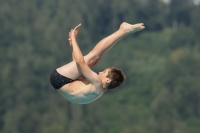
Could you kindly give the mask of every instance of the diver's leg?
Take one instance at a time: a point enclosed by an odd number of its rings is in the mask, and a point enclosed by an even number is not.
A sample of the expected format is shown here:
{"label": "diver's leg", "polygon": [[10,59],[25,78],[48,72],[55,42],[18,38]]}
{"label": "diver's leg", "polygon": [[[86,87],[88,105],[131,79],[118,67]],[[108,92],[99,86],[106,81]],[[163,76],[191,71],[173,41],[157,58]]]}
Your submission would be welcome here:
{"label": "diver's leg", "polygon": [[121,39],[125,36],[131,33],[139,31],[145,28],[143,23],[135,24],[134,25],[124,22],[120,25],[120,26],[118,30],[112,34],[103,39],[98,43],[97,44],[91,52],[92,53],[96,55],[96,56],[100,56],[101,57],[107,52]]}
{"label": "diver's leg", "polygon": [[[67,64],[56,69],[58,72],[59,73],[62,75],[71,79],[74,80],[80,77],[82,74],[78,68],[76,63],[75,61],[71,61],[71,62]],[[85,56],[84,57],[85,62],[89,65],[87,66],[91,66],[90,67],[94,66],[95,63],[96,65],[96,61],[97,63],[99,59],[96,59],[98,58],[92,56],[92,54],[89,54]]]}
{"label": "diver's leg", "polygon": [[[90,52],[85,56],[84,57],[85,62],[91,67],[95,65],[105,53],[111,49],[117,42],[125,36],[129,34],[130,33],[136,32],[141,30],[145,28],[144,27],[143,23],[136,24],[132,25],[124,22],[124,23],[121,24],[119,29],[115,32],[107,37],[103,39],[95,46],[91,52]],[[75,60],[57,69],[58,72],[64,76],[65,76],[71,79],[75,79],[79,77],[79,76],[83,74],[78,70]]]}

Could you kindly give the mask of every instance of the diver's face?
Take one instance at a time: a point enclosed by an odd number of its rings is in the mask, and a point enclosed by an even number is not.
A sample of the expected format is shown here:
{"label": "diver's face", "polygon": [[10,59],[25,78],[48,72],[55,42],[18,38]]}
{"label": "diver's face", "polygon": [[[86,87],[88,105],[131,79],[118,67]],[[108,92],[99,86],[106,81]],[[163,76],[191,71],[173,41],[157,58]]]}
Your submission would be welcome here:
{"label": "diver's face", "polygon": [[107,77],[109,70],[110,69],[105,69],[104,71],[100,72],[99,71],[99,75],[101,79],[107,78]]}

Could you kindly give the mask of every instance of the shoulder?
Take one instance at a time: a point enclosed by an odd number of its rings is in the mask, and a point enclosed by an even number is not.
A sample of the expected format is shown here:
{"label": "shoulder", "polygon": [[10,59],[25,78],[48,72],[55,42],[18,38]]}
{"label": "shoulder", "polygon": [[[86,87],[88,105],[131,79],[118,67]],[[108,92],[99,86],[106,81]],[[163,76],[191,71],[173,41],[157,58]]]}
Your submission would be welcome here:
{"label": "shoulder", "polygon": [[99,95],[103,93],[103,87],[102,82],[99,82],[95,84],[91,84],[90,93],[93,95]]}

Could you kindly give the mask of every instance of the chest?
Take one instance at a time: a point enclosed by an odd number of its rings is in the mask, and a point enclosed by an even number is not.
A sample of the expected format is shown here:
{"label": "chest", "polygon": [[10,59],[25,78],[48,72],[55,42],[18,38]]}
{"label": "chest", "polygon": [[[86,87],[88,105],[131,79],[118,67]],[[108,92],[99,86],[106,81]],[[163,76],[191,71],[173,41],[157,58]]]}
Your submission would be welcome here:
{"label": "chest", "polygon": [[68,90],[65,96],[69,101],[77,103],[88,103],[93,101],[97,99],[102,95],[102,91],[98,88],[93,86],[86,80],[77,80],[73,82],[67,86],[67,90]]}

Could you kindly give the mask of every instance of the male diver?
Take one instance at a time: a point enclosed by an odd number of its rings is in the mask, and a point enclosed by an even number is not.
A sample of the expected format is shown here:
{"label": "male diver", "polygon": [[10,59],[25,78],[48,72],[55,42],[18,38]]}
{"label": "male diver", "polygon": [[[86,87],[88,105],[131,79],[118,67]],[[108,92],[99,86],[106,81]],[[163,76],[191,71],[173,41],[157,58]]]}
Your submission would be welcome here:
{"label": "male diver", "polygon": [[83,56],[76,39],[81,25],[81,23],[69,32],[69,41],[72,51],[72,55],[73,61],[65,65],[60,67],[53,71],[50,77],[50,81],[52,85],[63,97],[72,102],[80,104],[86,104],[92,102],[100,97],[108,90],[110,90],[120,86],[125,81],[125,76],[121,70],[112,66],[99,73],[98,74],[91,70],[91,67],[95,65],[105,53],[109,51],[118,41],[128,34],[136,32],[144,29],[145,28],[143,23],[133,24],[134,25],[124,22],[120,26],[118,30],[107,37],[98,42],[91,52],[84,56]]}

